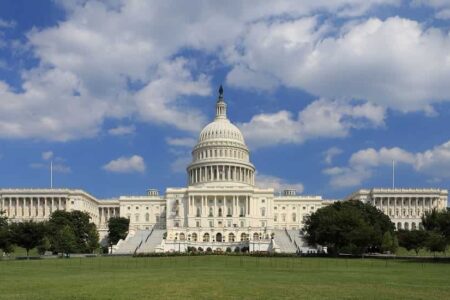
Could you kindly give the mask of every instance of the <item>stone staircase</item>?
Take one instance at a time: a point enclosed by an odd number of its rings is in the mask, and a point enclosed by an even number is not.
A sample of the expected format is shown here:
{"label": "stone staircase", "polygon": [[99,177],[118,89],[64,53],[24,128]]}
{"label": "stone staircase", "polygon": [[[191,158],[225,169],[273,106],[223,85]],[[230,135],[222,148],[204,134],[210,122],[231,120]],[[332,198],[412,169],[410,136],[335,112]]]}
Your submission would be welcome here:
{"label": "stone staircase", "polygon": [[279,250],[282,253],[295,253],[297,252],[297,248],[294,243],[288,232],[284,229],[275,229],[274,232],[275,233],[274,238],[275,245]]}
{"label": "stone staircase", "polygon": [[164,229],[158,229],[154,228],[148,235],[146,238],[137,250],[136,253],[150,253],[155,252],[155,248],[159,246],[162,243],[164,235],[167,231]]}
{"label": "stone staircase", "polygon": [[[310,246],[303,238],[299,230],[286,230],[291,239],[299,252],[304,253],[315,253],[319,250],[317,249],[319,248]],[[323,249],[320,246],[319,249]]]}
{"label": "stone staircase", "polygon": [[133,232],[130,232],[127,236],[125,240],[120,240],[115,249],[113,249],[113,254],[134,254],[135,252],[139,247],[145,240],[151,232],[151,230],[137,230]]}

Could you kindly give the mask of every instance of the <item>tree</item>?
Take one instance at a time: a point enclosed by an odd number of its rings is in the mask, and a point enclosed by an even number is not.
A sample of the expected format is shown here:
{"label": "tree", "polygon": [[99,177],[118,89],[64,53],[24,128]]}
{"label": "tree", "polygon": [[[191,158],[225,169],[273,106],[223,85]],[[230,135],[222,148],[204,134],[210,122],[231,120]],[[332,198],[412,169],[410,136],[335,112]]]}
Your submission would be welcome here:
{"label": "tree", "polygon": [[417,256],[420,250],[420,249],[424,248],[428,237],[428,233],[426,231],[422,230],[410,230],[412,231],[404,230],[400,230],[397,232],[397,236],[399,241],[399,245],[404,248],[408,250],[408,251],[413,250],[417,253],[416,254]]}
{"label": "tree", "polygon": [[127,218],[119,217],[113,217],[109,219],[108,224],[108,242],[110,246],[111,247],[119,242],[120,239],[125,239],[128,233],[129,225],[129,221],[131,221]]}
{"label": "tree", "polygon": [[75,234],[72,228],[68,225],[64,225],[63,227],[58,229],[55,233],[55,235],[53,239],[53,246],[55,251],[59,253],[68,254],[73,253],[77,246],[77,243]]}
{"label": "tree", "polygon": [[61,242],[54,239],[61,235],[56,235],[60,229],[66,226],[70,227],[75,237],[75,243],[70,251],[84,253],[91,253],[94,249],[98,248],[98,244],[99,236],[94,224],[90,222],[90,217],[87,213],[79,211],[74,211],[70,212],[58,210],[51,214],[48,224],[49,224],[50,241],[53,249],[55,244],[59,244]]}
{"label": "tree", "polygon": [[339,201],[328,206],[321,208],[306,218],[303,231],[306,241],[311,245],[318,245],[327,246],[330,253],[337,254],[343,252],[348,252],[356,254],[360,254],[366,252],[369,248],[374,249],[380,249],[382,243],[383,235],[389,231],[392,237],[394,226],[387,216],[370,204],[366,204],[359,201]]}
{"label": "tree", "polygon": [[21,247],[25,248],[27,253],[27,258],[29,255],[29,251],[34,248],[40,245],[45,235],[45,232],[42,223],[37,223],[32,220],[18,223],[14,223],[11,225],[12,239],[13,243]]}
{"label": "tree", "polygon": [[3,252],[8,253],[12,252],[13,249],[12,244],[12,237],[10,229],[8,223],[6,215],[5,217],[3,211],[0,211],[0,248]]}
{"label": "tree", "polygon": [[48,252],[51,248],[51,244],[50,239],[46,236],[45,235],[41,242],[37,247],[38,252],[40,255],[44,255],[47,250]]}
{"label": "tree", "polygon": [[99,242],[99,235],[96,226],[92,223],[90,223],[88,231],[87,242],[87,248],[91,253],[98,249],[100,245]]}
{"label": "tree", "polygon": [[428,231],[433,231],[441,233],[446,240],[448,245],[450,242],[450,209],[444,210],[439,210],[433,209],[432,211],[426,212],[422,218],[422,226]]}
{"label": "tree", "polygon": [[434,231],[430,231],[428,235],[428,237],[425,244],[426,248],[431,252],[435,253],[436,252],[445,252],[447,246],[447,242],[444,236],[444,235],[439,232]]}
{"label": "tree", "polygon": [[393,236],[390,231],[386,231],[383,236],[381,247],[381,249],[384,253],[385,252],[395,253],[398,247],[398,241],[395,235]]}

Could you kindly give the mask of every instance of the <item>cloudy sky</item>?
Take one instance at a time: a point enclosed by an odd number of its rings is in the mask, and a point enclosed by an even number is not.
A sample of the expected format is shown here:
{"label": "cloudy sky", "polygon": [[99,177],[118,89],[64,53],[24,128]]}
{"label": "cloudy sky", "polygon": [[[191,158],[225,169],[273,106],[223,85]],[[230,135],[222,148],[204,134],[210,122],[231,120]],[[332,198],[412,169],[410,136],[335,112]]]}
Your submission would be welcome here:
{"label": "cloudy sky", "polygon": [[251,150],[259,184],[276,188],[294,187],[306,194],[318,194],[328,198],[340,198],[361,187],[391,187],[392,160],[396,160],[396,186],[401,187],[450,187],[450,0],[411,0],[217,1],[148,1],[132,0],[90,1],[86,0],[45,1],[5,0],[0,2],[0,187],[49,187],[49,163],[53,161],[56,187],[82,188],[100,198],[143,193],[150,187],[161,189],[186,185],[185,169],[200,129],[213,118],[218,85],[223,84],[230,117],[242,130]]}

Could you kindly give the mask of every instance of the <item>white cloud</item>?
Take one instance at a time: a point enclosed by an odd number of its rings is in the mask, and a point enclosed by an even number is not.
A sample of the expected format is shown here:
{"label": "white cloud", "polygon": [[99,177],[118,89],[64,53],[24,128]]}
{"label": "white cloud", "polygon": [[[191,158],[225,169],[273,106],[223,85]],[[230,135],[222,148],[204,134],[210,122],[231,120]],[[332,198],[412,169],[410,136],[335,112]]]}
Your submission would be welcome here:
{"label": "white cloud", "polygon": [[314,95],[334,99],[363,99],[375,104],[405,112],[422,110],[428,113],[433,111],[430,105],[442,101],[450,101],[450,87],[447,80],[450,76],[450,37],[446,31],[436,28],[426,26],[412,20],[395,17],[382,20],[374,18],[359,22],[351,21],[338,28],[327,23],[320,23],[317,18],[308,17],[299,19],[270,22],[263,21],[252,23],[239,44],[235,46],[235,51],[228,50],[227,61],[236,67],[227,76],[228,83],[237,85],[241,87],[247,82],[241,70],[249,70],[253,73],[257,73],[276,78],[274,81],[287,86],[302,89]]}
{"label": "white cloud", "polygon": [[361,150],[352,154],[349,160],[348,166],[342,167],[333,167],[323,170],[323,173],[330,176],[330,184],[335,187],[352,187],[360,185],[366,180],[370,178],[377,167],[382,166],[390,166],[394,160],[396,164],[402,164],[411,166],[415,171],[431,177],[430,180],[436,182],[445,179],[450,178],[450,141],[423,152],[413,153],[397,147],[391,148],[382,148],[378,150],[371,148]]}
{"label": "white cloud", "polygon": [[450,19],[450,1],[448,0],[414,0],[411,2],[412,6],[427,6],[432,8],[436,10],[435,17],[438,19]]}
{"label": "white cloud", "polygon": [[189,137],[176,138],[166,137],[166,143],[170,146],[169,150],[174,157],[173,161],[171,163],[171,168],[172,172],[177,173],[185,173],[187,166],[191,163],[192,159],[190,151],[194,147],[197,142],[197,140],[193,138]]}
{"label": "white cloud", "polygon": [[173,160],[171,164],[171,168],[172,172],[177,173],[186,173],[186,169],[189,164],[191,163],[192,159],[190,155],[186,154],[185,155],[179,154],[180,155],[176,155],[175,159]]}
{"label": "white cloud", "polygon": [[0,18],[0,28],[14,28],[16,26],[16,22],[11,20],[12,21],[10,21]]}
{"label": "white cloud", "polygon": [[[65,19],[54,26],[42,29],[34,28],[27,35],[27,47],[38,60],[37,67],[22,71],[23,84],[20,93],[0,80],[0,138],[34,138],[63,141],[96,136],[106,118],[122,119],[138,116],[141,121],[173,126],[181,130],[194,131],[205,121],[202,113],[189,107],[189,96],[204,96],[209,94],[209,77],[196,70],[195,64],[181,58],[176,59],[184,49],[192,49],[230,59],[235,45],[245,37],[253,24],[278,19],[299,18],[319,12],[335,13],[341,16],[363,15],[373,7],[381,5],[398,5],[400,0],[334,0],[300,1],[288,0],[273,2],[239,1],[219,2],[191,1],[183,3],[176,1],[116,1],[111,2],[95,1],[57,1],[66,12]],[[305,42],[306,38],[296,36],[296,32],[286,26],[285,31],[271,36],[281,41],[280,46],[296,51],[297,44]],[[264,72],[260,67],[251,69],[248,56],[242,70],[254,70],[257,86],[268,86],[280,77],[277,71]],[[254,58],[256,63],[264,54],[263,50],[260,55]],[[230,82],[237,84],[232,72]],[[7,27],[12,24],[3,20],[2,24]],[[252,83],[247,76],[247,85]],[[236,67],[234,74],[240,70]]]}
{"label": "white cloud", "polygon": [[197,110],[183,104],[177,101],[180,97],[192,95],[203,96],[209,95],[211,91],[209,85],[209,78],[202,74],[197,78],[193,78],[191,73],[187,69],[187,60],[179,58],[169,63],[164,63],[160,65],[157,71],[158,78],[154,79],[145,87],[136,94],[136,100],[139,116],[144,120],[162,124],[169,124],[183,130],[194,131],[198,131],[201,127],[206,122],[206,118]]}
{"label": "white cloud", "polygon": [[302,183],[291,183],[281,178],[275,176],[267,175],[256,173],[255,184],[260,188],[273,188],[276,192],[280,192],[286,189],[294,189],[298,192],[296,193],[301,193],[304,191],[304,187]]}
{"label": "white cloud", "polygon": [[327,164],[332,164],[333,158],[338,155],[342,153],[343,151],[340,149],[336,147],[331,147],[323,153],[324,157],[324,162]]}
{"label": "white cloud", "polygon": [[[71,173],[71,171],[72,171],[70,167],[62,163],[53,163],[52,167],[53,171],[53,172],[62,173]],[[50,163],[31,163],[29,166],[30,168],[35,169],[43,169],[50,170]]]}
{"label": "white cloud", "polygon": [[49,160],[52,160],[52,166],[53,172],[62,173],[70,173],[72,172],[71,167],[66,164],[64,158],[57,156],[55,156],[53,151],[46,151],[41,153],[41,158],[43,162],[39,162],[31,163],[30,162],[29,167],[35,169],[45,169],[50,170],[51,166]]}
{"label": "white cloud", "polygon": [[127,126],[122,126],[122,125],[117,127],[109,129],[108,132],[110,135],[117,136],[127,135],[134,134],[136,129],[137,128],[133,125]]}
{"label": "white cloud", "polygon": [[103,166],[103,169],[110,172],[119,173],[135,173],[133,172],[143,173],[146,169],[146,165],[143,158],[137,154],[132,156],[128,157],[123,156],[111,161]]}
{"label": "white cloud", "polygon": [[191,148],[194,147],[197,142],[197,140],[193,138],[188,137],[180,138],[173,138],[170,137],[166,138],[166,140],[167,144],[178,147],[187,147]]}
{"label": "white cloud", "polygon": [[[286,111],[281,111],[271,114],[260,114],[255,116],[247,123],[237,124],[242,130],[246,139],[250,146],[254,148],[279,144],[294,143],[301,143],[308,139],[321,138],[331,138],[346,137],[352,128],[356,128],[379,127],[384,125],[385,112],[383,108],[369,103],[357,104],[353,105],[340,101],[332,101],[324,99],[314,101],[303,110],[299,112],[297,117]],[[272,137],[267,140],[267,136]]]}
{"label": "white cloud", "polygon": [[42,159],[44,160],[48,160],[53,158],[54,154],[52,151],[45,151],[47,152],[43,152],[41,155]]}

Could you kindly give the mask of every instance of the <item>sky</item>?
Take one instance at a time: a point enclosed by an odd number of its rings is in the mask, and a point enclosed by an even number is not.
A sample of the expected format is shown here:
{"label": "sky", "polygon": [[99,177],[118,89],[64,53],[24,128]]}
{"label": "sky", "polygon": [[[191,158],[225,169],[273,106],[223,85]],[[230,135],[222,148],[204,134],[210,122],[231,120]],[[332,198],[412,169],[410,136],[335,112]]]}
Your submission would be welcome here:
{"label": "sky", "polygon": [[158,188],[162,194],[166,187],[186,187],[186,168],[201,128],[214,118],[218,87],[222,84],[229,117],[242,131],[251,152],[251,159],[257,170],[257,185],[276,189],[296,188],[299,194],[321,195],[326,199],[340,199],[360,188],[392,187],[392,161],[395,161],[395,186],[407,188],[450,188],[450,0],[427,0],[199,1],[80,0],[50,1],[1,0],[0,5],[0,188],[42,188],[50,186],[50,162],[53,161],[54,187],[83,189],[99,198],[113,198],[122,195],[141,195],[149,188]]}

